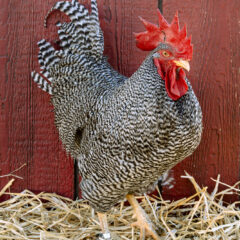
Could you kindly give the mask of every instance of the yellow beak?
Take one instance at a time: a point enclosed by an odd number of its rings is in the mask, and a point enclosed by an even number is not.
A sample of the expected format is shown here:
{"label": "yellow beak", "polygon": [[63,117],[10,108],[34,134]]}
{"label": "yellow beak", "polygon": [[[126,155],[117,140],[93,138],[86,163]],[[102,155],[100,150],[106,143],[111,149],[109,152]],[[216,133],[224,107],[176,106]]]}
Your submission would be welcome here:
{"label": "yellow beak", "polygon": [[188,71],[190,71],[190,66],[188,61],[184,60],[173,60],[173,61],[176,65],[177,66],[182,68]]}

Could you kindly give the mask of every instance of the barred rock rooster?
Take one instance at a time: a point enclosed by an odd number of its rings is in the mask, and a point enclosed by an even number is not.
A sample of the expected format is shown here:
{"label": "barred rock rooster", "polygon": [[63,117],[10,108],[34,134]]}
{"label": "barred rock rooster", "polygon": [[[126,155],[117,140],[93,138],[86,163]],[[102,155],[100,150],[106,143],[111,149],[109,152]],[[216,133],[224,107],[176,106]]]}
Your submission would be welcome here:
{"label": "barred rock rooster", "polygon": [[41,40],[38,44],[40,50],[38,58],[41,66],[41,72],[32,72],[32,78],[41,89],[52,95],[52,102],[55,114],[55,122],[61,140],[66,150],[77,161],[82,179],[80,184],[82,195],[98,213],[101,227],[106,238],[110,235],[105,214],[111,207],[126,197],[136,212],[137,221],[135,225],[155,239],[159,238],[153,226],[135,199],[133,195],[140,194],[151,191],[154,187],[163,173],[191,154],[198,146],[201,138],[202,126],[202,115],[200,105],[186,76],[184,69],[188,71],[193,49],[190,38],[186,37],[186,25],[180,31],[177,14],[170,25],[164,18],[158,10],[159,26],[140,18],[147,31],[135,34],[137,47],[150,53],[136,72],[129,78],[120,74],[111,67],[103,55],[104,45],[103,34],[99,24],[98,12],[96,0],[91,0],[91,13],[76,0],[71,2],[65,1],[57,2],[45,17],[45,26],[50,13],[54,10],[59,10],[66,14],[70,17],[71,23],[57,23],[61,49],[57,51],[47,40]]}

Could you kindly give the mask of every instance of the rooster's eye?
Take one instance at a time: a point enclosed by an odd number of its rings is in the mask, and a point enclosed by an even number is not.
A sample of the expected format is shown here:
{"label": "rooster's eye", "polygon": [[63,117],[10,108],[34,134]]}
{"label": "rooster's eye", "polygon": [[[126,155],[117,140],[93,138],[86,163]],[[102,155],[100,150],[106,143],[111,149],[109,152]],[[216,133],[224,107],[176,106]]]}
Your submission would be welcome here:
{"label": "rooster's eye", "polygon": [[165,51],[162,51],[162,55],[165,57],[169,57],[170,56],[169,52]]}

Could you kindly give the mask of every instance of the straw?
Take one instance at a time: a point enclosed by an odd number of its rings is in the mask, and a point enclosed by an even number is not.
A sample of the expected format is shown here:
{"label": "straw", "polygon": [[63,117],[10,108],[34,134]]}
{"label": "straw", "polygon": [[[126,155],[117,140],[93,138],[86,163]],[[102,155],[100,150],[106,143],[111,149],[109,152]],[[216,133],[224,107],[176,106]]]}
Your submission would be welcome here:
{"label": "straw", "polygon": [[[215,187],[212,193],[208,193],[207,187],[200,187],[192,176],[186,173],[183,177],[188,179],[194,187],[196,193],[189,197],[172,202],[165,200],[161,197],[152,197],[146,195],[138,197],[140,205],[146,211],[159,233],[160,239],[165,240],[180,240],[184,239],[189,240],[207,240],[224,239],[229,240],[240,239],[240,215],[239,202],[228,204],[223,204],[223,199],[225,195],[234,194],[239,194],[239,182],[231,186],[220,181],[220,176],[213,180],[215,183]],[[96,213],[85,200],[81,200],[74,201],[53,193],[45,193],[35,194],[28,190],[18,193],[11,193],[9,189],[14,180],[12,178],[0,192],[1,197],[3,194],[10,195],[10,199],[0,203],[0,239],[39,239],[44,240],[71,239],[75,240],[88,239],[96,239],[101,232],[99,221]],[[112,237],[113,240],[122,239],[139,239],[140,233],[139,229],[132,228],[130,223],[134,223],[132,207],[122,202],[114,207],[107,213],[107,217]],[[219,191],[218,189],[221,184],[226,189]],[[149,236],[145,239],[151,239]]]}

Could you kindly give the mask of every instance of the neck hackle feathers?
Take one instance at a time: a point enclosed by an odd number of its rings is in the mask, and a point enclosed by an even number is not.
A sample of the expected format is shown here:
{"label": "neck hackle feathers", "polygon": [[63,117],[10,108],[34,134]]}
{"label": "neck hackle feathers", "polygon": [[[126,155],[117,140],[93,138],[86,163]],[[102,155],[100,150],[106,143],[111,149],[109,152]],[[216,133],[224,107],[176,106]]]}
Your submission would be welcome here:
{"label": "neck hackle feathers", "polygon": [[138,33],[135,33],[136,40],[136,44],[139,49],[146,51],[150,51],[155,49],[161,43],[166,43],[171,45],[176,51],[176,57],[188,60],[191,60],[193,51],[193,46],[191,43],[191,35],[188,39],[187,36],[186,25],[180,30],[179,24],[178,13],[176,13],[170,25],[158,9],[157,11],[158,15],[159,22],[159,26],[149,22],[144,19],[140,17],[140,19],[145,27],[147,31]]}

